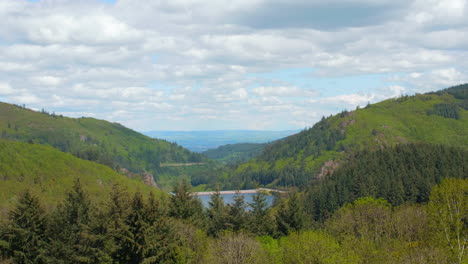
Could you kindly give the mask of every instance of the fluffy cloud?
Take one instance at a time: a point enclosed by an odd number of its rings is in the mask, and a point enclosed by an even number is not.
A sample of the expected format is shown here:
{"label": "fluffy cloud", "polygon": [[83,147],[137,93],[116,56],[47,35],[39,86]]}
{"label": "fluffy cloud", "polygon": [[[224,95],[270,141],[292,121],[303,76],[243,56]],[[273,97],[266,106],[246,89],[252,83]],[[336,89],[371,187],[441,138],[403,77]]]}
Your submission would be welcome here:
{"label": "fluffy cloud", "polygon": [[[3,25],[0,29],[0,94],[4,100],[38,109],[42,108],[72,116],[86,115],[116,121],[140,130],[163,129],[196,129],[249,128],[284,129],[310,126],[322,116],[350,107],[401,95],[438,89],[468,81],[468,20],[468,9],[464,0],[412,0],[408,1],[334,0],[326,1],[270,0],[203,1],[199,0],[155,1],[118,0],[112,4],[96,0],[83,1],[63,0],[16,1],[0,0],[0,13]],[[379,80],[370,87],[365,81],[378,75]],[[297,73],[293,69],[306,69]],[[355,81],[357,75],[361,81]]]}
{"label": "fluffy cloud", "polygon": [[11,84],[5,83],[0,83],[0,95],[9,95],[14,94],[14,90],[13,89],[10,85]]}

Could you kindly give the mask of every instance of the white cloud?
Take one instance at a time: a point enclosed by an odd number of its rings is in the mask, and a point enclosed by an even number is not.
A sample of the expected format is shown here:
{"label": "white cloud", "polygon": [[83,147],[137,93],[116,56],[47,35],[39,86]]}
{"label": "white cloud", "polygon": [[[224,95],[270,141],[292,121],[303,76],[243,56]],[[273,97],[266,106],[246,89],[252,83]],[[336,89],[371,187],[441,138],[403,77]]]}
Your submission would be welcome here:
{"label": "white cloud", "polygon": [[253,89],[254,93],[260,96],[274,96],[291,97],[312,96],[318,94],[314,91],[313,91],[297,88],[299,87],[294,86],[286,87],[288,86],[268,87],[262,86]]}
{"label": "white cloud", "polygon": [[347,94],[345,95],[341,95],[323,98],[324,99],[319,100],[319,102],[324,103],[330,103],[345,104],[349,106],[362,106],[370,102],[374,101],[376,95],[372,94],[368,95],[358,94]]}
{"label": "white cloud", "polygon": [[58,77],[52,76],[37,76],[32,78],[32,81],[37,83],[41,85],[50,86],[57,86],[62,83],[62,79]]}
{"label": "white cloud", "polygon": [[[185,1],[144,1],[120,0],[113,4],[104,4],[99,1],[41,0],[36,2],[0,0],[0,15],[3,19],[0,31],[0,91],[3,99],[13,103],[25,103],[34,108],[52,107],[51,111],[115,120],[147,131],[158,125],[168,129],[180,126],[193,128],[256,127],[255,119],[262,128],[289,128],[314,122],[320,116],[339,111],[342,107],[360,105],[402,94],[434,90],[468,81],[468,14],[465,0],[396,0],[392,1],[350,0],[313,1],[293,0]],[[354,76],[371,76],[381,74],[382,81],[373,88],[360,89],[361,83],[353,81]],[[307,69],[312,73],[281,75],[292,69]],[[351,80],[348,87],[340,78]]]}
{"label": "white cloud", "polygon": [[0,83],[0,95],[10,95],[15,93],[14,89],[11,87],[9,83]]}

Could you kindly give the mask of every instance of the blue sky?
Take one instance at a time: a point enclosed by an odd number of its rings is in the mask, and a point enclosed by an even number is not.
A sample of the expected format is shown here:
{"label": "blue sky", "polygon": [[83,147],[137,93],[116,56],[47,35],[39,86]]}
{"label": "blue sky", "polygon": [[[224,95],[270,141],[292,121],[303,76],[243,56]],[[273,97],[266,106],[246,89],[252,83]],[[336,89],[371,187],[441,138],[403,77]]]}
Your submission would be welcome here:
{"label": "blue sky", "polygon": [[300,129],[311,126],[323,116],[401,95],[428,92],[468,82],[468,9],[466,0],[325,0],[146,0],[0,0],[0,16],[3,25],[0,30],[0,100],[39,109],[43,108],[72,117],[90,116],[120,123],[139,131],[160,130],[211,130],[234,129],[277,130]]}

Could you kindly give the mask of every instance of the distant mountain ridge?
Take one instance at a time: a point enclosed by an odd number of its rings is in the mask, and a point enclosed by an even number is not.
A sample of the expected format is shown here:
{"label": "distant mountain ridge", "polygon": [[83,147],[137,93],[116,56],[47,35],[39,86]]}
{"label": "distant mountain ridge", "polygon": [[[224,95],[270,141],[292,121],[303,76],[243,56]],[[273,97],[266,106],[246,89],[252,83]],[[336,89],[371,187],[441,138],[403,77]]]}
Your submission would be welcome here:
{"label": "distant mountain ridge", "polygon": [[299,132],[299,130],[271,131],[267,130],[208,130],[206,131],[155,131],[141,132],[144,134],[151,137],[163,139],[172,142],[174,142],[194,152],[202,152],[207,150],[216,148],[223,145],[242,143],[267,143]]}
{"label": "distant mountain ridge", "polygon": [[231,188],[249,188],[258,184],[268,186],[304,186],[311,181],[322,175],[329,174],[339,166],[340,160],[346,158],[348,154],[365,149],[369,150],[409,143],[419,143],[436,144],[464,148],[468,148],[468,83],[436,92],[390,99],[352,111],[344,111],[336,115],[324,118],[311,128],[294,135],[287,137],[267,146],[261,155],[254,159],[240,165],[231,176]]}

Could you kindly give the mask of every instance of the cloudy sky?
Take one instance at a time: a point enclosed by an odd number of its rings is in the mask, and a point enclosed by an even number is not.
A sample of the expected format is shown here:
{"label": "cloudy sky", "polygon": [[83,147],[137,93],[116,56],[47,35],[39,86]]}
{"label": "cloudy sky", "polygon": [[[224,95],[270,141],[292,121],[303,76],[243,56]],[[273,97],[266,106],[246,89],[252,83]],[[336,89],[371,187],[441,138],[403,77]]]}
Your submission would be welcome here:
{"label": "cloudy sky", "polygon": [[309,127],[323,116],[399,95],[436,90],[468,81],[468,0],[154,0],[29,0],[0,0],[0,101],[19,104],[35,109],[45,109],[73,117],[89,116],[121,123],[138,131],[159,130],[261,129],[282,130]]}

